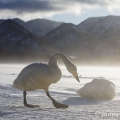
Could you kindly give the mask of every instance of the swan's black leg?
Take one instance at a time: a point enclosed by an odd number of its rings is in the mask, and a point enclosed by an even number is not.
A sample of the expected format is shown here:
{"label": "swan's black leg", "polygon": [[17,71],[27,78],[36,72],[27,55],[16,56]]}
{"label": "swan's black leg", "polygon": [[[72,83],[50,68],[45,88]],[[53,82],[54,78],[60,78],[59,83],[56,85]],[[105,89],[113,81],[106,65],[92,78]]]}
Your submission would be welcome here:
{"label": "swan's black leg", "polygon": [[39,105],[35,105],[27,104],[26,97],[26,93],[27,95],[26,91],[23,91],[23,93],[24,101],[23,101],[25,106],[28,107],[33,107],[31,108],[35,107],[39,107]]}
{"label": "swan's black leg", "polygon": [[50,96],[49,92],[46,92],[46,95],[52,100],[54,107],[59,108],[68,108],[70,106],[62,104],[57,102],[58,101],[54,101],[56,100],[54,99]]}

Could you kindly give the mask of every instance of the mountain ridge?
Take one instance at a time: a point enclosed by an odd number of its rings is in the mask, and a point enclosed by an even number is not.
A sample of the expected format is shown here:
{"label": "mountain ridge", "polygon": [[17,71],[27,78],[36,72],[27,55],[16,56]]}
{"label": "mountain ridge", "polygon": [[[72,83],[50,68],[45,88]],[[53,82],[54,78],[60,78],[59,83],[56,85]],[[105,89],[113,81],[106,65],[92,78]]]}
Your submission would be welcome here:
{"label": "mountain ridge", "polygon": [[[37,58],[45,58],[43,57],[49,58],[52,54],[56,52],[60,52],[64,53],[68,56],[72,56],[72,60],[76,61],[77,63],[94,64],[105,64],[105,63],[109,64],[118,63],[120,64],[120,55],[119,57],[120,49],[119,47],[120,43],[120,16],[107,16],[105,17],[101,17],[89,18],[77,25],[75,25],[71,23],[64,23],[60,24],[53,29],[49,29],[49,27],[45,27],[46,32],[45,35],[40,36],[35,34],[33,30],[32,33],[30,30],[26,28],[26,22],[16,18],[12,20],[13,24],[9,27],[9,29],[5,27],[6,26],[2,24],[7,21],[10,26],[10,20],[3,20],[1,24],[0,25],[0,56],[2,53],[2,56],[6,55],[6,57],[9,53],[12,54],[16,51],[16,56],[19,56],[20,53],[16,50],[16,48],[20,49],[23,51],[20,56],[24,53],[24,57],[29,55],[30,56],[34,56],[32,60],[34,60]],[[46,25],[50,26],[48,22],[48,24],[46,24],[46,20],[42,19],[45,23]],[[27,38],[31,42],[27,45]],[[36,25],[38,25],[39,21],[37,18],[38,22],[37,21]],[[35,22],[33,25],[30,26],[30,23],[29,24],[30,27],[34,26]],[[26,42],[26,43],[24,47],[23,42]],[[8,49],[6,54],[5,48],[6,49]],[[13,47],[9,46],[13,44]],[[30,47],[25,47],[25,46],[29,46],[30,44]],[[13,50],[11,53],[9,51]],[[13,29],[16,28],[16,30]]]}
{"label": "mountain ridge", "polygon": [[[9,58],[8,57],[12,59],[17,58],[19,58],[21,60],[28,57],[32,59],[32,57],[41,58],[39,57],[43,55],[45,56],[45,54],[49,53],[49,50],[47,50],[48,46],[46,46],[44,42],[43,43],[42,39],[34,35],[27,30],[23,27],[13,20],[7,19],[9,20],[4,21],[1,25],[0,23],[0,52],[1,57],[5,57]],[[44,50],[44,54],[43,53]]]}

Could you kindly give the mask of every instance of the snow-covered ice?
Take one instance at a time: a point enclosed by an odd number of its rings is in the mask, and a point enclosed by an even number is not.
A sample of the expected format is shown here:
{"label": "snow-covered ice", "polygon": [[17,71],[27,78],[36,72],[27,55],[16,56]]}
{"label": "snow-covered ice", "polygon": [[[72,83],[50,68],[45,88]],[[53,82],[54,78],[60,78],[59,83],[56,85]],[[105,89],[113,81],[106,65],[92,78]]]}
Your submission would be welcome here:
{"label": "snow-covered ice", "polygon": [[[30,108],[24,107],[23,102],[23,98],[22,91],[18,90],[19,89],[12,88],[12,83],[19,73],[26,65],[26,64],[21,65],[15,64],[0,64],[0,120],[35,120],[33,119],[40,120],[99,120],[104,119],[115,120],[119,120],[120,116],[120,68],[114,68],[92,67],[78,67],[78,71],[80,80],[82,82],[78,83],[76,80],[70,73],[68,73],[65,67],[61,67],[63,75],[60,81],[57,83],[50,86],[50,92],[51,96],[61,103],[68,104],[70,108],[64,109],[58,109],[54,108],[50,99],[48,98],[43,90],[35,90],[37,91],[28,92],[27,97],[28,103],[41,105],[39,106],[41,107],[34,108]],[[98,100],[83,98],[79,97],[76,93],[76,91],[83,87],[86,83],[91,82],[92,79],[97,77],[103,77],[110,80],[111,81],[116,85],[116,97],[112,100]]]}

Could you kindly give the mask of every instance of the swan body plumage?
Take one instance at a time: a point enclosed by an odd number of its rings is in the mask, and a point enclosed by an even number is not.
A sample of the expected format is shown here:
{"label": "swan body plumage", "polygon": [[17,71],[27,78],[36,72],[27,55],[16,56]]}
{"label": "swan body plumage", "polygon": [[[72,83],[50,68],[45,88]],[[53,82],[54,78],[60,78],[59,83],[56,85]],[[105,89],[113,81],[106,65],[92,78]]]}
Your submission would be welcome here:
{"label": "swan body plumage", "polygon": [[49,66],[47,64],[39,63],[34,63],[29,65],[23,69],[15,80],[14,83],[13,87],[23,90],[28,91],[40,89],[43,89],[47,91],[48,87],[53,83],[55,83],[59,81],[61,77],[61,75],[62,75],[60,70],[59,69],[59,68],[54,71],[54,73],[51,73]]}
{"label": "swan body plumage", "polygon": [[[77,75],[77,70],[76,66],[72,63],[70,61],[65,55],[60,53],[55,53],[57,54],[52,55],[49,60],[48,64],[38,63],[34,63],[27,66],[22,70],[18,76],[14,81],[13,83],[13,87],[17,88],[24,91],[24,105],[28,107],[31,107],[27,104],[26,99],[26,91],[37,90],[37,89],[41,89],[45,90],[46,93],[48,97],[52,100],[53,104],[56,104],[56,102],[49,94],[49,86],[53,83],[55,83],[59,81],[62,75],[61,71],[57,64],[57,62],[60,58],[63,61],[68,71],[79,81],[79,79]],[[63,105],[59,103],[59,105],[63,107],[65,105]],[[55,105],[54,105],[55,107],[57,106]]]}

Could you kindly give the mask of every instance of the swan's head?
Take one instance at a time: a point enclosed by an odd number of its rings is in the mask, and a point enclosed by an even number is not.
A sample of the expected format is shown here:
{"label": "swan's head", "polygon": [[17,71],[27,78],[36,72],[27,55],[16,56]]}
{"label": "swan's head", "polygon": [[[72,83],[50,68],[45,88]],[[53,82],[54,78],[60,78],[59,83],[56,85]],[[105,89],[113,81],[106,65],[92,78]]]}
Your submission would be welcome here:
{"label": "swan's head", "polygon": [[68,71],[75,77],[78,82],[80,82],[79,77],[78,79],[77,67],[73,64],[70,62],[70,63],[66,65]]}

